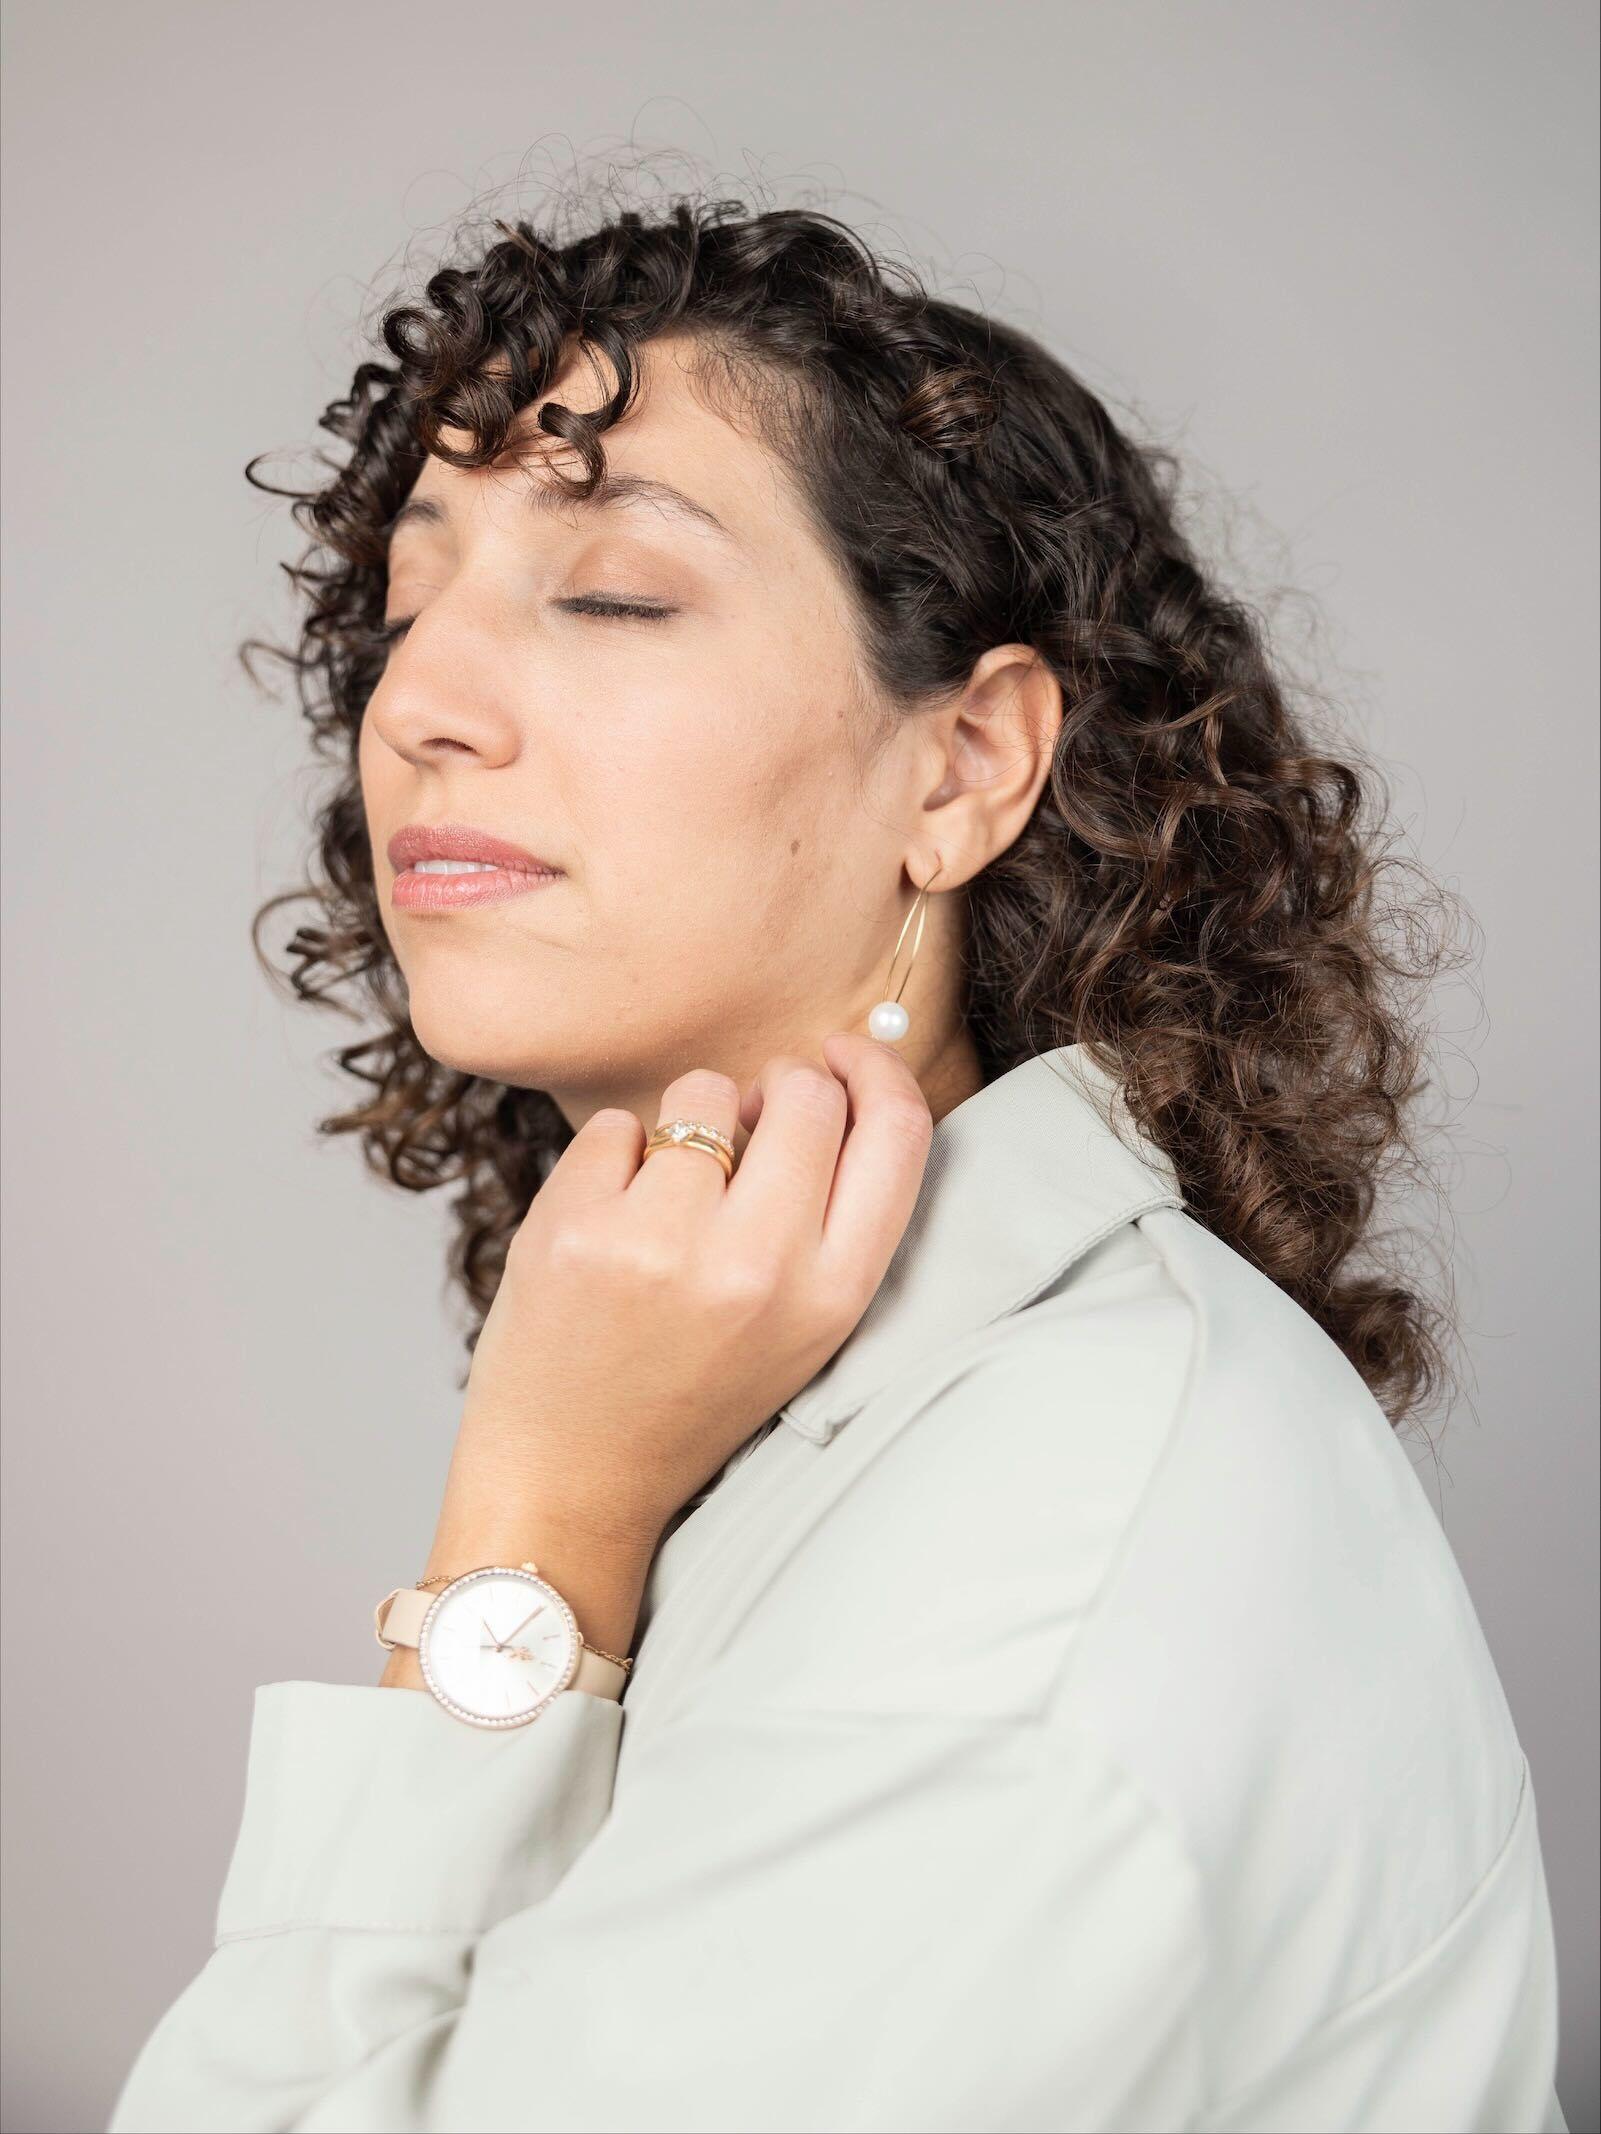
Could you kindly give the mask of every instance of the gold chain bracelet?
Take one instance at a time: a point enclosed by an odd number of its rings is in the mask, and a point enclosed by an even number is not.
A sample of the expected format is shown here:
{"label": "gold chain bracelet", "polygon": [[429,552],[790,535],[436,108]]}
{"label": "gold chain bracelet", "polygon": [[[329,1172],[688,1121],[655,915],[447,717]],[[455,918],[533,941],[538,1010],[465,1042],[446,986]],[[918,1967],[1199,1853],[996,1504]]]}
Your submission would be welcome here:
{"label": "gold chain bracelet", "polygon": [[[634,1664],[632,1657],[613,1654],[590,1644],[581,1637],[581,1642],[587,1650],[618,1665],[629,1672]],[[424,1590],[433,1585],[451,1583],[458,1574],[437,1574],[433,1577],[415,1582],[415,1590]],[[536,1568],[531,1562],[524,1562],[519,1568],[531,1571],[538,1575]]]}

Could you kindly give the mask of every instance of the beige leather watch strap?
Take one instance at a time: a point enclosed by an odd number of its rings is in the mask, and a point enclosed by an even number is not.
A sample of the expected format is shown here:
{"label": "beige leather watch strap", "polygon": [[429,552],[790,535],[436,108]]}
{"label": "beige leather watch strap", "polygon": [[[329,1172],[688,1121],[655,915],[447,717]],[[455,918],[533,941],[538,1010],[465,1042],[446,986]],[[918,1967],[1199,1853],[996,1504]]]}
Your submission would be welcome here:
{"label": "beige leather watch strap", "polygon": [[[388,1650],[397,1645],[416,1647],[422,1623],[437,1595],[410,1587],[393,1589],[375,1609],[375,1634],[378,1642]],[[629,1671],[582,1644],[576,1673],[566,1688],[613,1699],[620,1699]]]}

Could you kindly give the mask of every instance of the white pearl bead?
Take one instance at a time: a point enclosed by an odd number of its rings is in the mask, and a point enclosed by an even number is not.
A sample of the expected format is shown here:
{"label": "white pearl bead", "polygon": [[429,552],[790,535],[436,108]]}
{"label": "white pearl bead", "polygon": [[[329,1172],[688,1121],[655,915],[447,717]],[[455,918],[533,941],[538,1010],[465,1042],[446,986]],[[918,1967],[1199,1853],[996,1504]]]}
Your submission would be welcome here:
{"label": "white pearl bead", "polygon": [[904,1037],[909,1029],[909,1014],[898,1002],[884,1001],[873,1007],[868,1020],[870,1034],[881,1041],[894,1042]]}

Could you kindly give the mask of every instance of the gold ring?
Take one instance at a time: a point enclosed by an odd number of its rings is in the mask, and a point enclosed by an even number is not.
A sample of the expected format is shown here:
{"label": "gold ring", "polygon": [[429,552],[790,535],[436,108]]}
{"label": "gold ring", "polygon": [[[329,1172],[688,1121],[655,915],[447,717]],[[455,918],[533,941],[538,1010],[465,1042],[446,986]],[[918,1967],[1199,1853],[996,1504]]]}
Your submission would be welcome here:
{"label": "gold ring", "polygon": [[698,1149],[715,1156],[722,1166],[726,1182],[736,1165],[732,1141],[717,1128],[701,1121],[676,1118],[659,1124],[647,1141],[643,1161],[666,1148],[685,1147]]}

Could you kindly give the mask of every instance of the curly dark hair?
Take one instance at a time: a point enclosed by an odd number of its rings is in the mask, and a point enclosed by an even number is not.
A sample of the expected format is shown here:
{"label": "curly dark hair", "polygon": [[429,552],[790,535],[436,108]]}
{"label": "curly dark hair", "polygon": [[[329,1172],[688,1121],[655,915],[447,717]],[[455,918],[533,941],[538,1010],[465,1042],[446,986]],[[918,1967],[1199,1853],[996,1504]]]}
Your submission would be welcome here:
{"label": "curly dark hair", "polygon": [[[985,648],[1011,641],[1035,647],[1060,678],[1066,710],[1047,782],[1024,832],[966,885],[965,1011],[986,1082],[1040,1051],[1073,1040],[1122,1079],[1133,1118],[1173,1159],[1190,1213],[1269,1276],[1331,1335],[1397,1426],[1451,1386],[1452,1315],[1412,1282],[1373,1224],[1381,1183],[1421,1155],[1412,1110],[1425,1043],[1418,999],[1441,963],[1440,885],[1404,901],[1389,880],[1420,868],[1389,855],[1383,780],[1348,747],[1314,747],[1259,613],[1215,584],[1178,528],[1178,456],[1131,440],[1072,372],[1024,333],[942,298],[830,213],[679,194],[652,218],[626,208],[562,238],[520,219],[383,313],[380,336],[392,362],[364,361],[319,424],[352,448],[324,487],[297,490],[245,477],[292,508],[315,545],[287,571],[307,610],[294,648],[244,642],[290,665],[316,750],[338,773],[317,819],[313,878],[259,908],[251,936],[277,906],[311,896],[320,914],[287,943],[292,992],[380,1026],[333,1055],[364,1095],[317,1129],[359,1135],[371,1167],[411,1192],[460,1181],[449,1269],[475,1311],[465,1344],[474,1348],[512,1236],[572,1131],[549,1095],[444,1067],[421,1049],[380,917],[356,763],[362,712],[383,670],[387,529],[429,454],[464,469],[500,462],[519,411],[547,390],[573,337],[604,354],[618,378],[614,399],[591,417],[550,402],[539,423],[579,455],[585,492],[605,475],[601,433],[630,406],[638,347],[667,332],[687,339],[698,381],[725,394],[789,468],[852,597],[863,663],[891,721],[961,687]],[[453,450],[440,440],[447,425],[475,442]]]}

